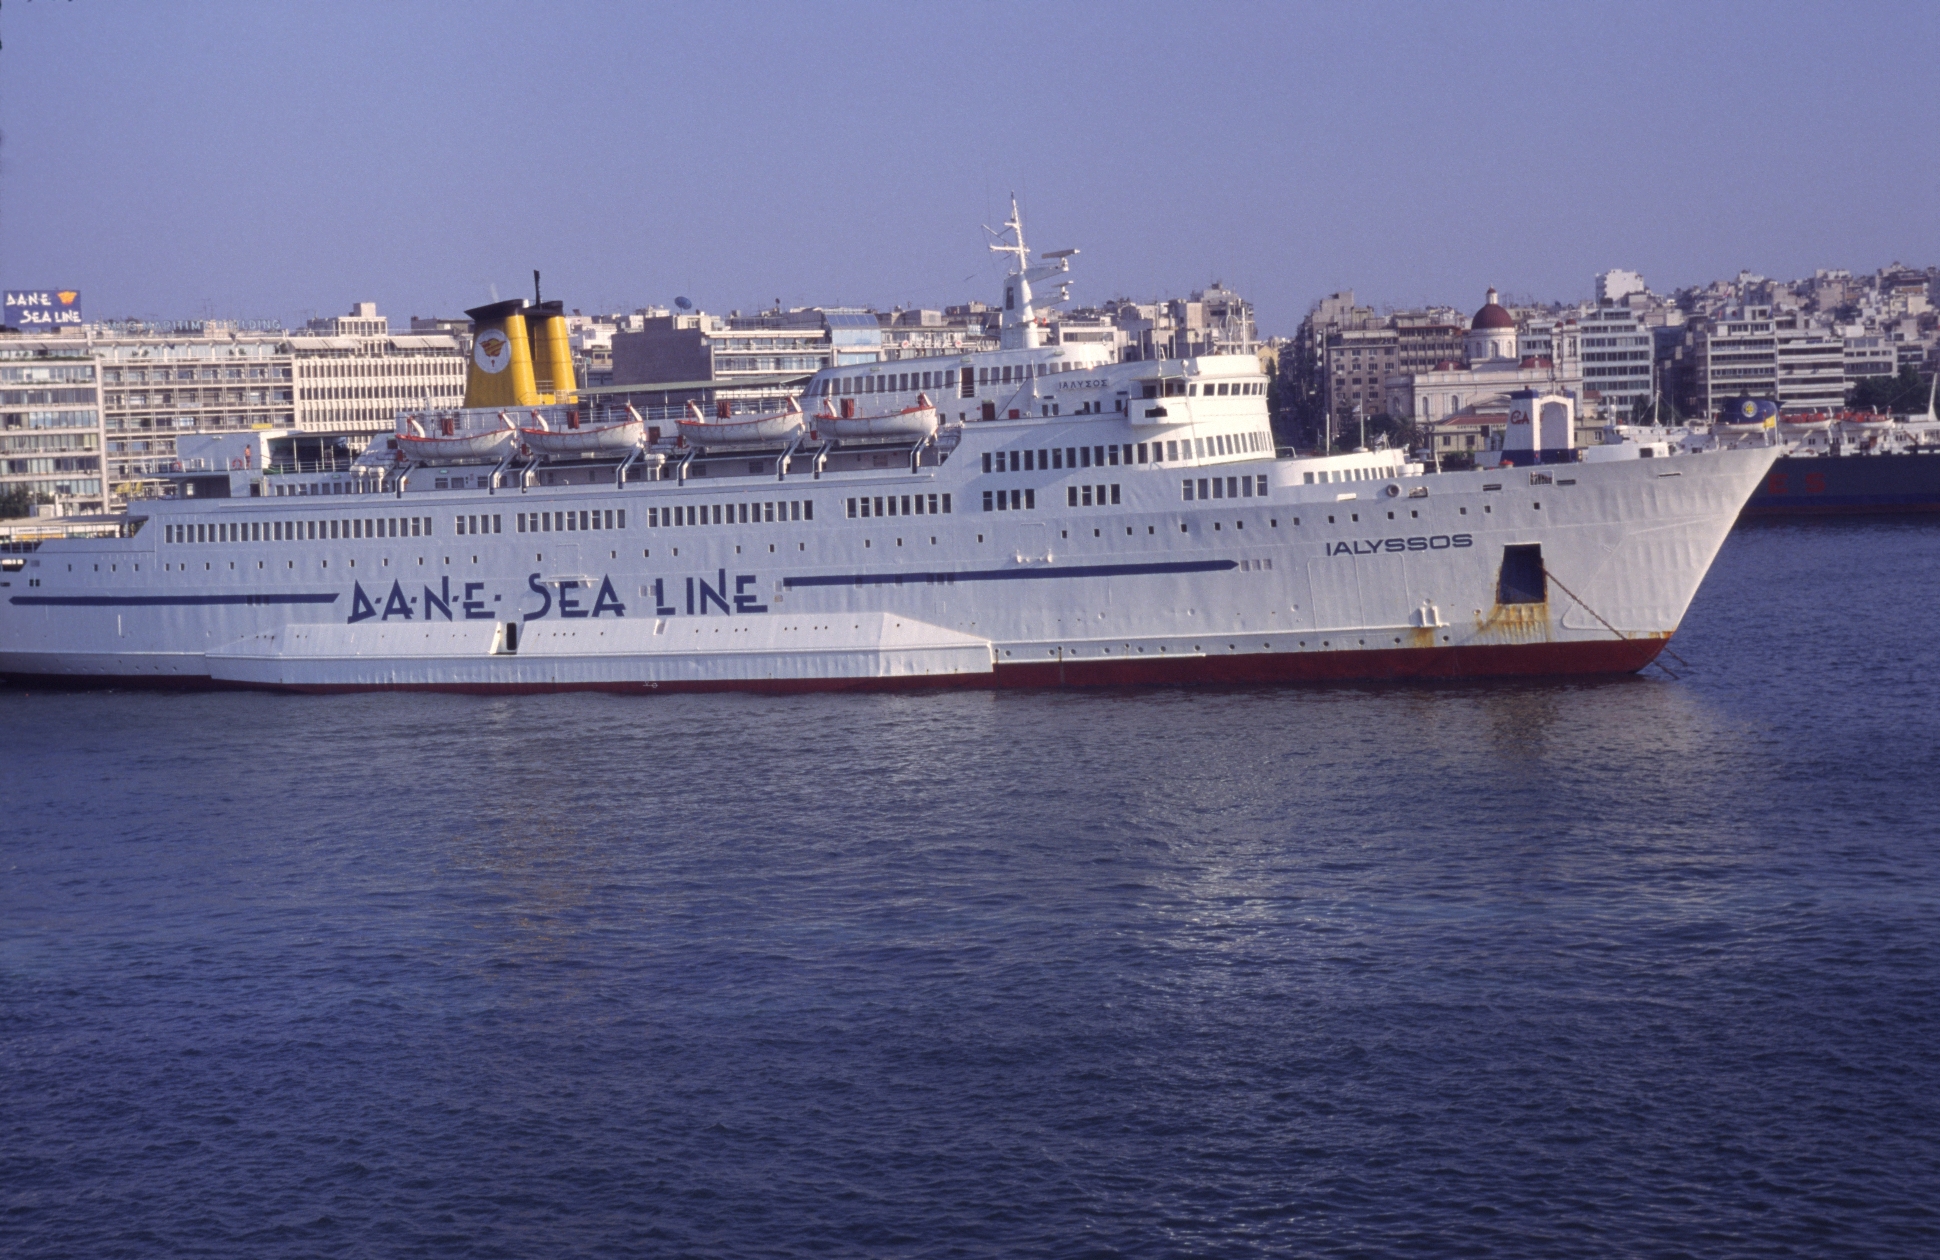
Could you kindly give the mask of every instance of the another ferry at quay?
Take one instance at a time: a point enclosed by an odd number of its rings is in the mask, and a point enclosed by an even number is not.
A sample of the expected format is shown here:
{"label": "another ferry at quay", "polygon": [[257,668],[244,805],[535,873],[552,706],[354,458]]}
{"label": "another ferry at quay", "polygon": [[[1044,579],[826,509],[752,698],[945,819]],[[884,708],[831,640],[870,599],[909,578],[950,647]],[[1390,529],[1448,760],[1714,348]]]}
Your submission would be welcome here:
{"label": "another ferry at quay", "polygon": [[1780,452],[1771,446],[1676,456],[1639,442],[1573,449],[1573,397],[1521,394],[1498,467],[1434,473],[1393,450],[1304,457],[1274,449],[1264,374],[1254,355],[1118,362],[1101,346],[1046,344],[1034,286],[1063,286],[1073,250],[1031,257],[1014,210],[998,249],[1010,256],[1000,350],[823,368],[797,397],[766,413],[658,415],[594,407],[575,390],[559,304],[501,302],[479,309],[464,408],[401,412],[396,429],[345,469],[292,456],[311,436],[272,431],[210,437],[200,459],[185,449],[177,496],[136,502],[116,536],[18,544],[0,559],[0,673],[16,679],[303,690],[426,689],[476,692],[763,690],[1243,683],[1617,673],[1641,670],[1666,646],[1737,515]]}

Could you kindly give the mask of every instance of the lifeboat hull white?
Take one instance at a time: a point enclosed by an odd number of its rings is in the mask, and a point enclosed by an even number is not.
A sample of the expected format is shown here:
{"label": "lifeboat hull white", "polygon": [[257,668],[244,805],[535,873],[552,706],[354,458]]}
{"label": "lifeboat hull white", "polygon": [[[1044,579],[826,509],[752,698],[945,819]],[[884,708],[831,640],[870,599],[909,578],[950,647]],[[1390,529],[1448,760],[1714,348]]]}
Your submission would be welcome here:
{"label": "lifeboat hull white", "polygon": [[870,416],[839,417],[819,416],[815,427],[820,435],[842,439],[885,438],[912,438],[928,436],[936,431],[938,424],[937,411],[932,407],[906,409],[900,412]]}
{"label": "lifeboat hull white", "polygon": [[442,436],[398,435],[398,449],[411,459],[424,463],[467,461],[502,457],[509,447],[513,435],[510,429],[492,432]]}
{"label": "lifeboat hull white", "polygon": [[678,422],[679,434],[691,445],[714,447],[744,445],[769,445],[787,441],[804,430],[804,422],[799,410],[746,420],[725,420],[703,421],[683,419]]}
{"label": "lifeboat hull white", "polygon": [[527,448],[535,454],[554,455],[597,453],[620,453],[638,445],[644,433],[644,425],[637,420],[614,424],[555,430],[523,428],[519,431],[521,440]]}

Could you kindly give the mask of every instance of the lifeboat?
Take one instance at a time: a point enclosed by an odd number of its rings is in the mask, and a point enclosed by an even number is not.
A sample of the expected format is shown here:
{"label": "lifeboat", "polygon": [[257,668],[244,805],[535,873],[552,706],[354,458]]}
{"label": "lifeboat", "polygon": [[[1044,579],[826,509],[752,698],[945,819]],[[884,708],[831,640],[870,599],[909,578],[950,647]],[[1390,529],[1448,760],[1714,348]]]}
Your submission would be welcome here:
{"label": "lifeboat", "polygon": [[556,428],[537,410],[530,412],[532,427],[520,426],[519,437],[528,451],[542,455],[611,454],[623,452],[639,445],[645,430],[644,422],[636,410],[627,406],[628,420],[598,424],[582,424],[578,409],[565,409]]}
{"label": "lifeboat", "polygon": [[853,399],[843,399],[843,413],[838,413],[831,400],[826,400],[816,417],[815,428],[820,436],[849,439],[870,438],[918,438],[933,434],[938,426],[938,413],[926,394],[919,393],[913,405],[896,412],[862,416],[853,414]]}
{"label": "lifeboat", "polygon": [[687,405],[687,415],[677,422],[681,438],[691,445],[713,447],[741,445],[772,445],[784,442],[802,432],[804,428],[802,412],[793,396],[786,398],[783,411],[741,419],[730,419],[727,402],[719,403],[716,419],[703,419],[698,405],[690,401]]}
{"label": "lifeboat", "polygon": [[1809,431],[1826,431],[1834,424],[1832,417],[1822,412],[1810,412],[1780,417],[1780,427],[1786,430]]}
{"label": "lifeboat", "polygon": [[460,410],[428,416],[418,413],[404,415],[396,438],[399,453],[407,458],[426,463],[478,460],[503,457],[516,431],[512,421],[501,411],[497,417],[502,427],[480,429],[468,428],[465,422],[472,413]]}

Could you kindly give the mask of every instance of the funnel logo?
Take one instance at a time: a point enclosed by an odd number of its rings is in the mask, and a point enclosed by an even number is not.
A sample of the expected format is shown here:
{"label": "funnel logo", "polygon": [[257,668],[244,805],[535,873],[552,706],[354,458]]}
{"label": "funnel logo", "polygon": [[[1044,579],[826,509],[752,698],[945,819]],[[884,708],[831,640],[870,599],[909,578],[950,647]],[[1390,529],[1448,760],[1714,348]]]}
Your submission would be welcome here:
{"label": "funnel logo", "polygon": [[474,346],[474,359],[479,369],[488,374],[496,374],[505,370],[510,361],[510,341],[502,330],[492,329],[480,335]]}

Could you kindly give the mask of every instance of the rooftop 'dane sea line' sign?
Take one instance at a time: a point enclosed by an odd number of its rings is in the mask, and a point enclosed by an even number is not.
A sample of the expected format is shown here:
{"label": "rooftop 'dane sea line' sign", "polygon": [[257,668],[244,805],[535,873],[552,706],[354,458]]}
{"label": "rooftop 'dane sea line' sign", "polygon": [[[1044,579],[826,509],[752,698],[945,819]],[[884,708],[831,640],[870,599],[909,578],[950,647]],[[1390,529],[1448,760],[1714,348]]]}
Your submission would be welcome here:
{"label": "rooftop 'dane sea line' sign", "polygon": [[77,326],[82,323],[82,311],[79,292],[75,290],[16,290],[4,289],[4,314],[0,319],[6,325],[24,332],[72,325]]}

